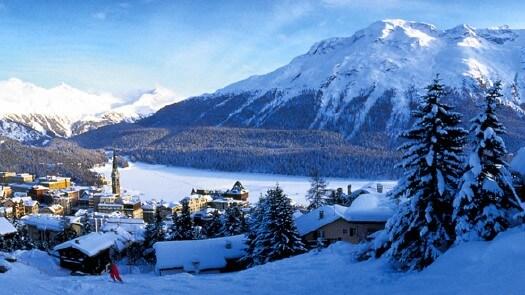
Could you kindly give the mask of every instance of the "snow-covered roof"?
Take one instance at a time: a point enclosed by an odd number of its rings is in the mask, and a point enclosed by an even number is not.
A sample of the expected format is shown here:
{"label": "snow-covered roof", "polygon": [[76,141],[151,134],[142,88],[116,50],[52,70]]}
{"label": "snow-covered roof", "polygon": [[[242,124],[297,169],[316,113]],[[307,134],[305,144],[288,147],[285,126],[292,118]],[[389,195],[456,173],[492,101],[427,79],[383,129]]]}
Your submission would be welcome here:
{"label": "snow-covered roof", "polygon": [[62,231],[67,224],[76,223],[80,223],[80,217],[70,216],[62,217],[49,214],[32,214],[24,216],[21,220],[25,224],[34,226],[41,230]]}
{"label": "snow-covered roof", "polygon": [[65,224],[65,220],[61,217],[48,214],[30,214],[32,215],[27,215],[22,218],[23,223],[27,225],[31,225],[36,227],[40,230],[44,230],[61,231],[64,229]]}
{"label": "snow-covered roof", "polygon": [[74,239],[55,246],[54,250],[59,250],[68,248],[72,248],[76,249],[80,251],[86,255],[91,257],[96,255],[102,251],[112,247],[116,247],[116,249],[120,251],[126,248],[130,241],[132,241],[132,237],[127,232],[120,230],[121,231],[99,232],[94,232]]}
{"label": "snow-covered roof", "polygon": [[145,227],[145,223],[143,219],[124,218],[109,218],[104,220],[104,224],[101,229],[103,232],[114,231],[120,229],[122,229],[132,235],[135,240],[143,240],[144,238]]}
{"label": "snow-covered roof", "polygon": [[345,219],[351,222],[386,222],[394,213],[393,209],[393,205],[389,199],[384,194],[374,193],[369,193],[367,194],[362,194],[353,201],[351,206],[345,211],[344,216]]}
{"label": "snow-covered roof", "polygon": [[348,207],[337,205],[325,205],[311,211],[296,218],[295,223],[298,231],[300,235],[305,235],[322,227],[326,225],[334,222],[339,219],[343,219],[346,211]]}
{"label": "snow-covered roof", "polygon": [[511,169],[523,175],[525,175],[525,147],[520,148],[512,160],[510,166],[511,164]]}
{"label": "snow-covered roof", "polygon": [[192,194],[191,195],[182,199],[183,200],[200,199],[204,199],[209,202],[212,201],[213,201],[213,199],[210,195]]}
{"label": "snow-covered roof", "polygon": [[0,234],[1,236],[17,232],[16,228],[4,217],[0,217]]}
{"label": "snow-covered roof", "polygon": [[245,235],[238,235],[234,236],[200,240],[172,241],[158,242],[154,244],[156,259],[156,270],[180,268],[187,272],[191,272],[196,270],[194,264],[198,262],[198,270],[219,269],[226,267],[227,263],[227,259],[236,259],[240,258],[244,255],[246,247],[245,239]]}
{"label": "snow-covered roof", "polygon": [[295,222],[298,231],[301,235],[305,235],[326,225],[333,223],[339,219],[343,219],[349,222],[386,222],[394,213],[393,209],[394,205],[389,200],[384,193],[364,193],[360,195],[353,201],[351,206],[347,207],[339,205],[325,205],[300,216],[296,217]]}

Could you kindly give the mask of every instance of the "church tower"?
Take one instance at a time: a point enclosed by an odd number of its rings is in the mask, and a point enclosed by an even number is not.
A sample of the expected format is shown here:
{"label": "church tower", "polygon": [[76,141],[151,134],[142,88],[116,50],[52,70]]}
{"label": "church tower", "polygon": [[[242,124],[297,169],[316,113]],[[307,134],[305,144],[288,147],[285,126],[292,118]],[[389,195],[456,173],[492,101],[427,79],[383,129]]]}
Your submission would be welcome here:
{"label": "church tower", "polygon": [[116,157],[116,153],[117,152],[113,151],[112,168],[111,179],[112,177],[112,193],[117,195],[120,196],[120,174],[119,176],[117,161]]}

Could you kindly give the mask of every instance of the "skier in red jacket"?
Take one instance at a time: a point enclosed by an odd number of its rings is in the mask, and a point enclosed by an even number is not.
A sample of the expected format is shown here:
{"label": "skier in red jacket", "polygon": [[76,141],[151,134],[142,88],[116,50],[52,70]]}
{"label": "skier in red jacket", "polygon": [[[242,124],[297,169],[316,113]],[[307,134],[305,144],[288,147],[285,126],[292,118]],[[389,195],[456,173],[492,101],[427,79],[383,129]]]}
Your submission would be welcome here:
{"label": "skier in red jacket", "polygon": [[122,279],[121,279],[119,271],[117,265],[115,263],[111,263],[110,266],[110,276],[115,282],[118,281],[122,283],[123,283]]}

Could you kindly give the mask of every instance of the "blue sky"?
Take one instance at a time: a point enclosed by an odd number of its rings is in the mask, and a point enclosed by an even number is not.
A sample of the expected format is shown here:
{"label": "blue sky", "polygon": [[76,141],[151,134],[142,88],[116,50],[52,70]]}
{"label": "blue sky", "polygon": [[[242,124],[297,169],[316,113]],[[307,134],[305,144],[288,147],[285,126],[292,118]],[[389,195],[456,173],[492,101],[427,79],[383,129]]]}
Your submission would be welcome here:
{"label": "blue sky", "polygon": [[96,92],[110,92],[120,95],[140,89],[147,89],[160,85],[170,88],[183,97],[212,91],[254,74],[263,74],[289,62],[292,58],[307,51],[314,42],[330,37],[347,36],[377,20],[389,18],[400,18],[431,23],[441,28],[448,28],[464,22],[479,28],[507,24],[514,28],[525,28],[525,5],[517,1],[427,1],[405,0],[307,0],[300,1],[274,0],[207,0],[170,1],[158,0],[112,1],[106,0],[50,0],[46,1],[0,0],[0,79],[15,77],[48,87],[64,82],[84,90]]}

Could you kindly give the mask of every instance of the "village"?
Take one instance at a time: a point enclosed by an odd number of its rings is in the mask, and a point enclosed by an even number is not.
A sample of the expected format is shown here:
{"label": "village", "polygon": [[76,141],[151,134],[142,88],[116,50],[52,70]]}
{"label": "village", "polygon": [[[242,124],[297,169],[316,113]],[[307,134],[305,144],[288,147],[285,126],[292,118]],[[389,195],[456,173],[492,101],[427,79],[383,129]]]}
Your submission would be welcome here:
{"label": "village", "polygon": [[[153,271],[159,275],[181,272],[200,273],[235,271],[246,268],[247,264],[243,259],[246,253],[249,217],[255,208],[249,201],[249,191],[238,181],[227,191],[195,189],[179,202],[141,201],[139,197],[127,194],[121,188],[117,160],[113,154],[111,180],[105,183],[112,188],[78,186],[71,182],[71,178],[57,176],[35,177],[28,173],[0,172],[0,199],[0,231],[2,251],[37,248],[58,259],[61,267],[71,270],[71,274],[102,274],[111,262],[124,262],[129,265],[151,264]],[[319,185],[317,205],[309,208],[301,205],[293,204],[295,226],[307,249],[325,247],[334,242],[360,243],[368,239],[375,232],[384,228],[386,222],[393,214],[395,205],[386,197],[387,190],[379,183],[371,183],[365,187],[352,191],[352,187],[331,189]],[[190,234],[170,238],[170,229],[185,215],[190,217]],[[0,270],[8,271],[5,262]]]}

